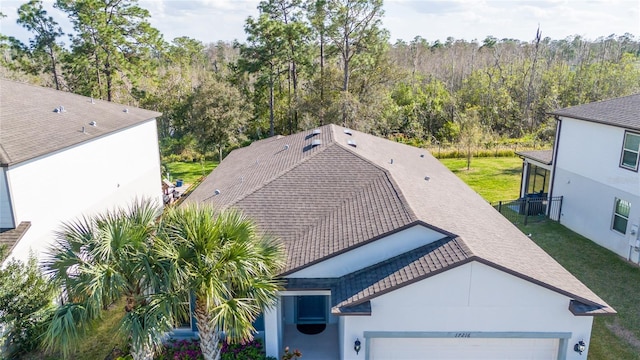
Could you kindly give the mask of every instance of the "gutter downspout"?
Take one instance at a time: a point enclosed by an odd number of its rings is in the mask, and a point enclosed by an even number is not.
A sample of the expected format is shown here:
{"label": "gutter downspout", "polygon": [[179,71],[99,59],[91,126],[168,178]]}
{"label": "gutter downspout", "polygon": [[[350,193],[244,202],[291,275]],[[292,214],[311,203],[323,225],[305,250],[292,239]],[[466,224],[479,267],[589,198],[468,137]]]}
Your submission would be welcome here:
{"label": "gutter downspout", "polygon": [[[554,116],[557,122],[556,134],[552,157],[552,169],[550,186],[549,195],[549,202],[553,197],[553,193],[555,181],[557,161],[559,146],[559,142],[561,133],[562,121],[558,116]],[[559,209],[560,213],[558,216],[558,223],[561,223],[562,209]],[[547,217],[549,217],[551,210],[550,205],[547,209]]]}

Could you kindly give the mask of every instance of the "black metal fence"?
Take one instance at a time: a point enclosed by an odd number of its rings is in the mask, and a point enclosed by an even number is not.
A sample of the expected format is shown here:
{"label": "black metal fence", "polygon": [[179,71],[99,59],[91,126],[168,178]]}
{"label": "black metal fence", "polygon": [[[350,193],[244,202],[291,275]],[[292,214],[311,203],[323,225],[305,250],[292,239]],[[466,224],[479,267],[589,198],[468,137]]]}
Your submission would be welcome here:
{"label": "black metal fence", "polygon": [[540,221],[548,218],[554,221],[559,221],[560,219],[562,204],[562,196],[550,198],[543,196],[529,196],[515,200],[505,201],[500,201],[492,204],[499,212],[513,223],[521,223],[526,225],[530,222]]}

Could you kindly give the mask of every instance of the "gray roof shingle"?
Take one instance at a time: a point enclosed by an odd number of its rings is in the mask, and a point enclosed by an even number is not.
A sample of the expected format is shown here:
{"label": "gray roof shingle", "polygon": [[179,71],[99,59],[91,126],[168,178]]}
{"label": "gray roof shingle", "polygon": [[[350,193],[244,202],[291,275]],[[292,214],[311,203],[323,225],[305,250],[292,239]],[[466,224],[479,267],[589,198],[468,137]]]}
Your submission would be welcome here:
{"label": "gray roof shingle", "polygon": [[520,151],[515,153],[518,155],[530,159],[534,160],[547,165],[551,165],[553,157],[553,150],[535,150],[531,151]]}
{"label": "gray roof shingle", "polygon": [[[67,92],[0,79],[0,166],[12,165],[85,142],[156,118],[160,113],[108,102],[78,95]],[[65,109],[61,112],[54,112],[61,106]],[[96,126],[89,125],[91,121],[96,121]],[[85,134],[81,131],[85,127]]]}
{"label": "gray roof shingle", "polygon": [[549,114],[553,115],[600,123],[625,128],[636,130],[640,130],[640,93],[633,95],[585,104],[552,111]]}
{"label": "gray roof shingle", "polygon": [[[354,291],[344,291],[342,308],[357,305],[389,290],[405,285],[442,269],[453,267],[473,259],[568,296],[581,303],[614,312],[607,304],[560,265],[424,149],[416,148],[356,131],[346,134],[343,128],[333,125],[320,127],[321,134],[313,136],[311,131],[259,141],[231,153],[185,201],[190,202],[209,202],[219,209],[237,207],[256,220],[260,227],[283,240],[289,260],[283,276],[415,224],[424,225],[454,239],[432,248],[428,245],[416,253],[407,253],[406,257],[426,256],[411,262],[402,257],[370,267],[378,281],[365,288],[362,284],[347,286]],[[322,145],[310,148],[311,140],[322,139]],[[455,245],[463,252],[456,252],[446,247]],[[349,140],[355,140],[357,146],[348,145]]]}

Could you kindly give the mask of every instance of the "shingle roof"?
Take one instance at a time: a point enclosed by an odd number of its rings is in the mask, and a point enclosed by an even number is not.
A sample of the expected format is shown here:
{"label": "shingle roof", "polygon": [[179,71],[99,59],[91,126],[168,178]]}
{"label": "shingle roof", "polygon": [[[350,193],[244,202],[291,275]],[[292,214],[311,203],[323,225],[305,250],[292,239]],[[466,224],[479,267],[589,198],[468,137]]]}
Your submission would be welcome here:
{"label": "shingle roof", "polygon": [[515,153],[518,155],[530,159],[534,160],[547,165],[551,165],[553,156],[553,150],[536,150],[532,151],[520,151]]}
{"label": "shingle roof", "polygon": [[11,229],[0,229],[0,246],[6,246],[5,252],[5,256],[8,256],[11,252],[11,251],[31,226],[31,222],[23,221],[15,228]]}
{"label": "shingle roof", "polygon": [[581,120],[589,121],[636,130],[640,130],[640,93],[633,95],[580,105],[553,111],[548,114],[559,116],[568,117]]}
{"label": "shingle roof", "polygon": [[333,308],[334,313],[350,312],[349,308],[353,307],[394,289],[437,274],[452,267],[462,265],[471,259],[471,255],[464,242],[454,238],[447,237],[369,267],[341,277],[336,283],[332,292]]}
{"label": "shingle roof", "polygon": [[[0,166],[6,166],[22,162],[109,134],[156,118],[160,113],[98,100],[66,92],[0,79]],[[54,112],[61,107],[65,109],[61,112]],[[89,125],[91,121],[96,121],[96,126]],[[84,126],[85,133],[81,132]]]}
{"label": "shingle roof", "polygon": [[[345,129],[334,125],[320,127],[321,133],[313,136],[311,131],[259,141],[231,153],[185,201],[190,202],[211,202],[217,208],[237,207],[255,219],[261,228],[283,239],[287,251],[288,265],[283,275],[291,273],[409,226],[422,224],[453,238],[464,251],[464,256],[451,260],[438,250],[429,250],[422,272],[440,263],[445,270],[471,258],[568,296],[582,303],[614,312],[606,303],[568,272],[424,149],[415,148],[356,131],[345,133]],[[390,271],[397,263],[391,263],[376,269],[385,269],[384,280],[371,293],[380,294],[411,282],[413,278],[403,278],[403,273],[415,273],[418,278],[424,275],[409,264],[397,271]],[[366,295],[353,293],[354,299],[350,304],[355,305],[368,299]],[[310,147],[313,139],[322,139],[322,145]],[[350,140],[358,146],[348,145]]]}

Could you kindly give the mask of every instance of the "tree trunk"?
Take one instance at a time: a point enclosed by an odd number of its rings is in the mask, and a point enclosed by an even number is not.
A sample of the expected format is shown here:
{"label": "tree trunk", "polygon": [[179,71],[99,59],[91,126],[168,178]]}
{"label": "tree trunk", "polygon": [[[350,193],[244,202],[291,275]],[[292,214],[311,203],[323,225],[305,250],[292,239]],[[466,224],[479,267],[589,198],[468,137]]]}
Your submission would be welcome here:
{"label": "tree trunk", "polygon": [[274,67],[275,66],[271,65],[271,70],[269,84],[270,97],[269,99],[270,121],[270,137],[274,137],[274,82],[273,75]]}
{"label": "tree trunk", "polygon": [[153,360],[154,358],[154,353],[148,345],[143,345],[136,349],[133,345],[130,352],[130,353],[133,359],[134,360]]}
{"label": "tree trunk", "polygon": [[324,28],[322,28],[320,36],[320,112],[319,110],[320,124],[321,126],[325,124],[324,121],[324,80],[325,82],[324,75]]}
{"label": "tree trunk", "polygon": [[[350,54],[349,39],[348,35],[345,35],[344,43],[343,58],[344,63],[343,68],[344,73],[343,76],[343,91],[345,96],[349,93],[349,68]],[[342,126],[347,126],[347,107],[346,100],[343,104],[343,112],[342,117],[343,122]],[[345,29],[345,34],[348,34],[347,29]]]}
{"label": "tree trunk", "polygon": [[55,85],[56,85],[56,90],[60,90],[60,86],[58,78],[57,69],[57,63],[53,47],[49,47],[49,54],[51,62],[53,76]]}
{"label": "tree trunk", "polygon": [[202,301],[196,299],[195,314],[200,340],[200,347],[205,360],[219,360],[221,355],[220,353],[221,349],[219,345],[220,341],[216,327],[208,313],[206,306]]}

